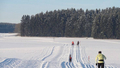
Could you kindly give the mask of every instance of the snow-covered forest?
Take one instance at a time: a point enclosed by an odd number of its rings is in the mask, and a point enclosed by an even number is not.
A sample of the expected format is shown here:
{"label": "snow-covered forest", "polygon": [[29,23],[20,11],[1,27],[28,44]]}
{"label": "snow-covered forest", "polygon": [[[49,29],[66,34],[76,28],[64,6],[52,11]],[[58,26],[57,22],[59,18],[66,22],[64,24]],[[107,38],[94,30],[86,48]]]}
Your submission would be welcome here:
{"label": "snow-covered forest", "polygon": [[104,9],[88,10],[84,11],[81,7],[81,9],[75,9],[73,8],[69,9],[57,10],[51,11],[47,11],[44,13],[42,12],[35,15],[23,15],[22,19],[21,20],[21,36],[44,36],[61,37],[91,37],[95,38],[114,39],[120,39],[120,8],[116,7],[108,8]]}

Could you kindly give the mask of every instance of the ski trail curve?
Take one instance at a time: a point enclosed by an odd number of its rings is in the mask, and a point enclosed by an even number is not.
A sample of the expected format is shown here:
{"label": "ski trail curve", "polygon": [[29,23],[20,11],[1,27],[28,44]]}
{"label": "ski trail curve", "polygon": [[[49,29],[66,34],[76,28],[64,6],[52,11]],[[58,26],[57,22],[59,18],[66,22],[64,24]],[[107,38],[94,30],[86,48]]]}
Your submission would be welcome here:
{"label": "ski trail curve", "polygon": [[54,46],[51,52],[48,56],[45,57],[41,60],[43,61],[48,57],[51,55],[52,55],[52,54],[54,50],[54,47],[56,46]]}
{"label": "ski trail curve", "polygon": [[[55,45],[52,49],[51,53],[43,58],[41,61],[41,63],[40,68],[47,68],[48,64],[48,61],[45,61],[45,59],[52,55],[55,47]],[[48,51],[49,51],[49,50],[48,49]]]}

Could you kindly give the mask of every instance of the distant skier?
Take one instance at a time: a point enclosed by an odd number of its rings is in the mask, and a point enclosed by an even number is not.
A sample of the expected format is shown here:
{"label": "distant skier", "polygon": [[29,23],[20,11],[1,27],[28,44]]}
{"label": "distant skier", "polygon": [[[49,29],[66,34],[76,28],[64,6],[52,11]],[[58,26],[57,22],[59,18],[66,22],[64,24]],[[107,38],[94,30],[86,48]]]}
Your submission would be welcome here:
{"label": "distant skier", "polygon": [[72,41],[72,45],[74,45],[74,41]]}
{"label": "distant skier", "polygon": [[79,40],[77,43],[78,47],[79,45]]}
{"label": "distant skier", "polygon": [[70,53],[69,58],[69,62],[72,62],[72,58]]}
{"label": "distant skier", "polygon": [[101,53],[103,52],[99,51],[98,54],[95,59],[96,63],[96,67],[98,64],[98,68],[101,68],[99,67],[104,68],[104,59],[106,59],[106,57]]}

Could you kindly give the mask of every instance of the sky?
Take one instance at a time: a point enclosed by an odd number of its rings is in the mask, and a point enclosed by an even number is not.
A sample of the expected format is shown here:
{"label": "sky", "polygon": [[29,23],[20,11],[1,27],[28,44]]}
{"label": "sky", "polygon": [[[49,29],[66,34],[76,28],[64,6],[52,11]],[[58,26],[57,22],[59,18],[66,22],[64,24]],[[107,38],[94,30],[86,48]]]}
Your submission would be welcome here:
{"label": "sky", "polygon": [[16,23],[20,23],[21,21],[22,16],[25,15],[35,15],[35,14],[43,12],[44,14],[46,11],[50,11],[65,9],[70,8],[68,9],[73,8],[78,9],[82,8],[84,10],[89,9],[87,10],[103,9],[111,7],[120,7],[120,0],[0,0],[0,22]]}

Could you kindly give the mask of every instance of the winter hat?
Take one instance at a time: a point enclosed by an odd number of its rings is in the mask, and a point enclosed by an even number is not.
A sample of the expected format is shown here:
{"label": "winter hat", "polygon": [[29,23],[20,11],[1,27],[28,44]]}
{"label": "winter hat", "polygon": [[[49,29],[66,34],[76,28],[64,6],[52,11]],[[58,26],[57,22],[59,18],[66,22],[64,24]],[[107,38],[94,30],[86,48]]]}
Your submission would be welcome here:
{"label": "winter hat", "polygon": [[102,53],[100,50],[98,53]]}

